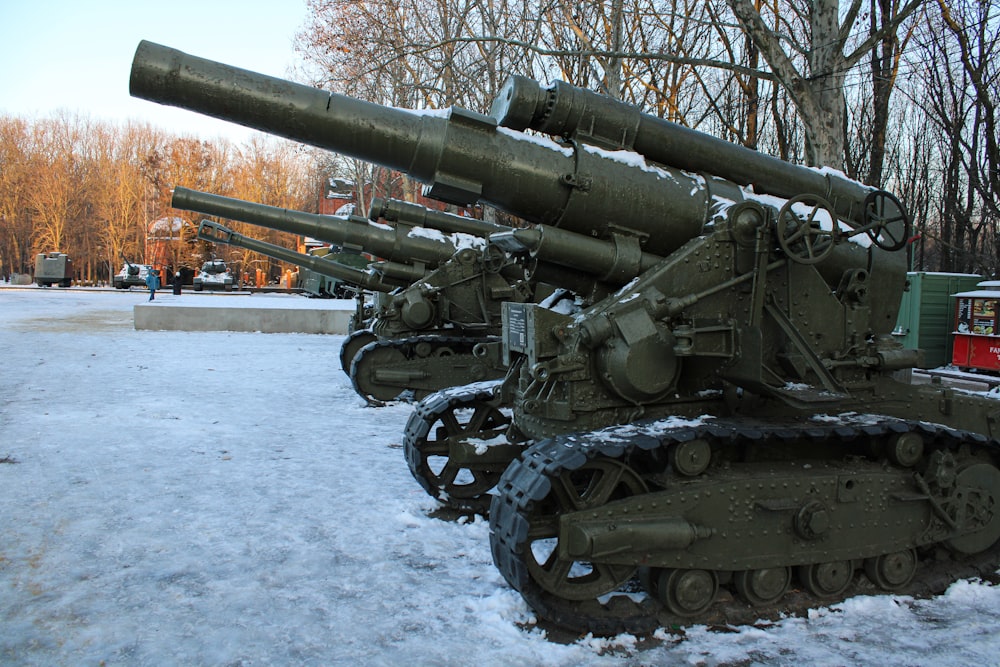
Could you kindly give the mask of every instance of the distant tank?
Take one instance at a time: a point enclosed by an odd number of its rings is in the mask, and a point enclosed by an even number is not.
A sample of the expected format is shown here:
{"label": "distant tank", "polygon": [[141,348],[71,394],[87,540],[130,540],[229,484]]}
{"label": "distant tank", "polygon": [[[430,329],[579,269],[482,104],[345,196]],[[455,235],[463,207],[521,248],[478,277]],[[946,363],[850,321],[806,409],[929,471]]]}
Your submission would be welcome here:
{"label": "distant tank", "polygon": [[[920,363],[920,351],[903,348],[891,337],[905,280],[909,217],[896,197],[830,171],[796,166],[641,113],[633,107],[560,82],[546,87],[520,77],[509,80],[488,117],[454,107],[445,115],[412,113],[301,86],[142,43],[133,62],[132,92],[406,172],[427,185],[426,195],[456,204],[489,203],[537,226],[491,235],[491,243],[509,254],[592,271],[617,290],[572,314],[522,300],[503,304],[502,353],[509,371],[501,383],[443,390],[420,401],[406,428],[405,447],[411,469],[427,490],[462,507],[488,499],[492,558],[502,574],[544,621],[580,633],[643,633],[674,624],[744,622],[823,604],[860,591],[937,592],[957,577],[986,575],[997,570],[1000,533],[1000,400],[939,385],[914,386],[895,378]],[[553,136],[551,141],[521,133],[528,128]],[[428,474],[432,458],[445,463]]]}
{"label": "distant tank", "polygon": [[147,274],[153,267],[147,264],[133,264],[123,254],[122,258],[125,262],[121,269],[113,278],[112,282],[115,289],[128,289],[134,286],[146,288],[145,279]]}
{"label": "distant tank", "polygon": [[49,252],[36,255],[34,279],[37,285],[47,287],[55,284],[61,287],[71,287],[73,271],[71,258],[67,254],[59,252]]}
{"label": "distant tank", "polygon": [[203,263],[201,268],[197,274],[193,277],[193,290],[200,291],[207,289],[214,290],[234,291],[233,290],[237,284],[225,261],[220,259],[211,259]]}

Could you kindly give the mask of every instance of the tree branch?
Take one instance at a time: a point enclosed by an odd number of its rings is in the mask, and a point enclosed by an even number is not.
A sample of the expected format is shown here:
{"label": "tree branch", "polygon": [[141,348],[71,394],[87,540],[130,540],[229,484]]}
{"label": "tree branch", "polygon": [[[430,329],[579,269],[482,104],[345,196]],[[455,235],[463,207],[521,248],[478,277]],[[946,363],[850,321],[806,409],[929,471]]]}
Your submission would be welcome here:
{"label": "tree branch", "polygon": [[[888,34],[896,32],[900,24],[924,4],[926,0],[910,0],[910,2],[906,5],[880,30],[871,34],[850,53],[844,55],[844,65],[846,69],[850,69],[862,58],[870,54],[876,43],[880,41]],[[845,29],[850,28],[845,22]]]}
{"label": "tree branch", "polygon": [[[747,76],[751,76],[770,81],[776,80],[773,73],[719,60],[687,57],[669,53],[659,53],[594,49],[583,50],[575,49],[550,49],[520,40],[489,36],[471,36],[467,37],[454,37],[434,42],[409,44],[405,55],[413,55],[428,52],[454,43],[500,43],[521,48],[541,56],[562,57],[570,56],[615,59],[635,59],[666,62],[686,65],[711,67],[736,72]],[[404,57],[399,55],[394,58]]]}

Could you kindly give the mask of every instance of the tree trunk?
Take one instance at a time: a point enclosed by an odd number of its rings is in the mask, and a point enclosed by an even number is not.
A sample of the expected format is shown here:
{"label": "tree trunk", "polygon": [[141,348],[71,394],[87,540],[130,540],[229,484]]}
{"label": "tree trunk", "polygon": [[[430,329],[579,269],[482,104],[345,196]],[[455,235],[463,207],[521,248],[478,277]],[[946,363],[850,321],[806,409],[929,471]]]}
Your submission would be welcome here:
{"label": "tree trunk", "polygon": [[795,103],[805,134],[806,161],[809,165],[842,168],[844,161],[844,140],[842,131],[844,116],[843,88],[846,66],[838,18],[839,0],[814,0],[807,11],[810,34],[808,45],[801,45],[806,53],[809,74],[804,74],[798,70],[782,50],[778,34],[767,27],[752,0],[728,0],[731,7],[744,29],[757,46],[775,74],[778,81],[789,93]]}

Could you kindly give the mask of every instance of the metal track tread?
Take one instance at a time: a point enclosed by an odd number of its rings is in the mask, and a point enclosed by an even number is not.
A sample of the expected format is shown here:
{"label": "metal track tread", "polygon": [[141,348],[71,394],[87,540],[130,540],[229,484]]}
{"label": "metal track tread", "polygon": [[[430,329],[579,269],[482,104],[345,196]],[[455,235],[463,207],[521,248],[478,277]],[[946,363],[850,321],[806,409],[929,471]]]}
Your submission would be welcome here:
{"label": "metal track tread", "polygon": [[342,344],[340,355],[341,366],[345,374],[350,378],[351,374],[351,367],[354,357],[359,350],[365,346],[377,340],[377,336],[368,329],[361,329],[352,332],[347,336]]}
{"label": "metal track tread", "polygon": [[[623,633],[647,634],[659,627],[675,628],[693,624],[749,624],[790,614],[796,615],[859,594],[885,593],[855,571],[851,584],[838,595],[818,599],[795,585],[774,603],[754,606],[721,587],[708,610],[694,617],[672,615],[652,593],[644,595],[649,580],[642,579],[643,569],[618,590],[627,593],[574,602],[544,590],[531,575],[524,553],[531,548],[529,517],[535,504],[544,501],[560,474],[575,471],[601,456],[619,460],[702,438],[711,438],[725,446],[764,442],[819,441],[835,438],[838,443],[858,438],[885,438],[902,433],[917,433],[941,447],[956,449],[960,446],[989,449],[995,462],[1000,452],[998,443],[981,435],[927,423],[882,417],[868,423],[792,423],[770,424],[739,419],[708,419],[688,425],[657,427],[655,420],[587,433],[558,436],[533,445],[503,473],[490,509],[491,549],[494,561],[507,582],[519,591],[538,616],[540,625],[556,631],[607,636]],[[941,558],[944,548],[926,548],[911,582],[891,592],[919,597],[942,593],[955,580],[972,577],[993,578],[1000,563],[1000,541],[978,554]]]}
{"label": "metal track tread", "polygon": [[[413,399],[419,400],[435,391],[453,386],[458,386],[502,376],[502,369],[482,369],[486,365],[473,355],[473,348],[478,344],[498,341],[498,337],[481,337],[447,336],[430,334],[399,339],[375,341],[364,346],[354,355],[349,374],[353,387],[360,396],[373,403],[397,399],[404,395],[411,394]],[[391,354],[397,362],[385,370],[397,370],[412,360],[440,358],[448,371],[439,374],[431,373],[414,382],[401,379],[397,381],[381,381],[373,379],[370,367],[378,364],[377,358],[388,358]],[[478,367],[489,377],[456,377],[456,368],[473,369]],[[429,354],[417,355],[418,345],[431,350]],[[436,350],[448,349],[448,355],[437,357]]]}
{"label": "metal track tread", "polygon": [[[466,481],[461,481],[455,476],[459,471],[450,468],[451,462],[438,472],[431,469],[428,460],[430,448],[443,457],[448,450],[447,444],[436,448],[434,441],[436,436],[431,429],[440,423],[449,436],[462,433],[477,434],[485,429],[495,432],[506,428],[510,419],[500,414],[495,402],[493,389],[501,383],[500,379],[446,389],[429,395],[418,403],[406,424],[403,441],[404,452],[409,469],[416,480],[430,495],[454,510],[485,515],[492,499],[490,493],[502,473],[502,468],[466,472]],[[455,410],[468,408],[473,412],[466,423],[459,423],[457,417],[452,421]]]}

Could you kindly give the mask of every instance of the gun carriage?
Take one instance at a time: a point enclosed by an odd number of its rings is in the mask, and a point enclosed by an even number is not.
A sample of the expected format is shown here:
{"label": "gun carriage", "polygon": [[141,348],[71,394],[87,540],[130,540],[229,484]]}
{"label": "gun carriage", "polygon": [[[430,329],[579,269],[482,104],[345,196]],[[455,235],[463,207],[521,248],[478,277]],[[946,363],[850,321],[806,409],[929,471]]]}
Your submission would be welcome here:
{"label": "gun carriage", "polygon": [[[492,555],[499,570],[545,621],[584,633],[646,632],[665,624],[753,618],[775,612],[803,594],[813,606],[841,598],[862,585],[892,591],[941,589],[930,582],[995,570],[1000,532],[1000,402],[939,385],[915,387],[896,378],[919,362],[920,351],[904,349],[890,337],[905,281],[909,216],[891,193],[862,185],[832,171],[795,166],[642,113],[630,106],[560,82],[549,87],[512,77],[487,116],[454,107],[443,114],[393,109],[266,77],[143,42],[135,60],[131,92],[406,172],[426,185],[426,195],[455,204],[487,203],[527,220],[534,227],[491,232],[490,245],[547,271],[566,266],[596,288],[578,312],[563,312],[523,298],[502,305],[503,382],[437,391],[419,403],[406,428],[407,459],[418,480],[432,493],[464,509],[489,505]],[[426,469],[434,456],[447,462],[436,471]],[[527,128],[551,135],[551,140],[523,134]],[[805,593],[789,593],[793,580]]]}
{"label": "gun carriage", "polygon": [[[394,227],[358,216],[328,216],[283,209],[178,187],[174,192],[172,206],[303,236],[360,250],[379,257],[367,270],[347,267],[248,238],[209,220],[202,223],[198,235],[211,241],[238,245],[335,277],[377,294],[371,319],[358,325],[341,347],[341,362],[359,395],[373,401],[393,400],[408,391],[418,398],[445,387],[502,377],[504,369],[499,366],[500,302],[506,299],[529,299],[533,293],[521,270],[501,255],[486,256],[484,239],[464,232],[446,234],[437,229],[398,222]],[[477,222],[442,212],[424,212],[421,222],[457,225],[474,232]],[[414,210],[401,203],[394,205],[412,217]],[[493,355],[487,354],[492,343]]]}

